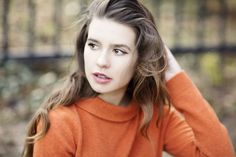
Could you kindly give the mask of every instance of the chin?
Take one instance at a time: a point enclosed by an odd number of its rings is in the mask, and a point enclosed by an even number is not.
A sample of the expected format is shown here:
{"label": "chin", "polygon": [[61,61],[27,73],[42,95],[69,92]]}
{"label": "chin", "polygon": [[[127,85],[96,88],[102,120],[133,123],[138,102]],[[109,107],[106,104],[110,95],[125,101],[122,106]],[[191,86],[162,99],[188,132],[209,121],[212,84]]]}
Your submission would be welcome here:
{"label": "chin", "polygon": [[105,93],[105,91],[101,89],[103,87],[97,87],[91,86],[94,91],[98,93]]}

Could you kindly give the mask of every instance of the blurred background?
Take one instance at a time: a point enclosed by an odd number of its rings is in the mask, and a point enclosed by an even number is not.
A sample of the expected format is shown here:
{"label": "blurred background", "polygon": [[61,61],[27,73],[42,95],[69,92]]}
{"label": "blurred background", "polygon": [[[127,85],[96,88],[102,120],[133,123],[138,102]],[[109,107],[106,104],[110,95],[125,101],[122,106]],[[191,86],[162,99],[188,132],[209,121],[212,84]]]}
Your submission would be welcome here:
{"label": "blurred background", "polygon": [[[61,78],[70,72],[73,65],[73,59],[75,39],[79,29],[78,21],[80,13],[90,1],[83,0],[0,0],[0,99],[0,157],[18,157],[22,149],[26,131],[27,124],[32,115],[48,94],[49,94],[53,87],[61,83]],[[159,31],[164,41],[174,54],[181,65],[199,88],[205,97],[212,105],[222,123],[227,127],[235,149],[236,147],[236,19],[236,0],[141,0],[152,12],[155,16]]]}

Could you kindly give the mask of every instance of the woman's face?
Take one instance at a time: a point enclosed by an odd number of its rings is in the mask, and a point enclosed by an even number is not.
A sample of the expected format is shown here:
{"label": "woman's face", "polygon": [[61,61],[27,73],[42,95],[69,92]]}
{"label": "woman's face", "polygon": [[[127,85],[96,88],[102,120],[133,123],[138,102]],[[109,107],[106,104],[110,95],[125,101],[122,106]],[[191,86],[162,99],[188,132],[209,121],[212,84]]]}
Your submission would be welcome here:
{"label": "woman's face", "polygon": [[102,18],[93,18],[89,27],[88,33],[88,37],[85,45],[84,54],[85,70],[86,76],[90,84],[94,91],[101,93],[100,97],[104,98],[113,99],[109,101],[116,101],[113,103],[120,101],[114,99],[122,99],[129,83],[134,73],[136,67],[136,63],[138,56],[137,51],[135,46],[136,36],[135,32],[132,28],[128,26],[114,21],[110,19]]}

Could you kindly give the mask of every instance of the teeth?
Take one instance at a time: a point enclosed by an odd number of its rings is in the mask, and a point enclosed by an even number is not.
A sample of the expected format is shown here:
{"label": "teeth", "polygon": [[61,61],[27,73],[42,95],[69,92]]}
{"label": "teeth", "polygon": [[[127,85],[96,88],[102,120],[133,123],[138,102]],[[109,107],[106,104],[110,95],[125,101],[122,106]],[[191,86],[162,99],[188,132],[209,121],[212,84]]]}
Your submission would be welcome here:
{"label": "teeth", "polygon": [[100,78],[106,79],[107,77],[103,75],[98,75],[99,79]]}

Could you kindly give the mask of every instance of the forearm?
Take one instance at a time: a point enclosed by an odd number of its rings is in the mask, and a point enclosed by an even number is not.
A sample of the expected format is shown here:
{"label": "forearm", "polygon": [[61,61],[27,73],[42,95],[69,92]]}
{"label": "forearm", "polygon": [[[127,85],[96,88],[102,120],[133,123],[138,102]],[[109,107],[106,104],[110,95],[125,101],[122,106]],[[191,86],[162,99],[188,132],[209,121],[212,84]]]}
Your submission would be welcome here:
{"label": "forearm", "polygon": [[175,108],[183,114],[188,125],[192,128],[194,135],[196,139],[197,147],[199,147],[199,151],[202,151],[210,157],[221,156],[233,157],[234,155],[233,148],[228,135],[227,131],[223,125],[221,124],[212,108],[209,105],[202,96],[196,87],[185,73],[181,72],[183,73],[178,73],[175,77],[168,81],[167,85],[170,93],[171,101]]}

